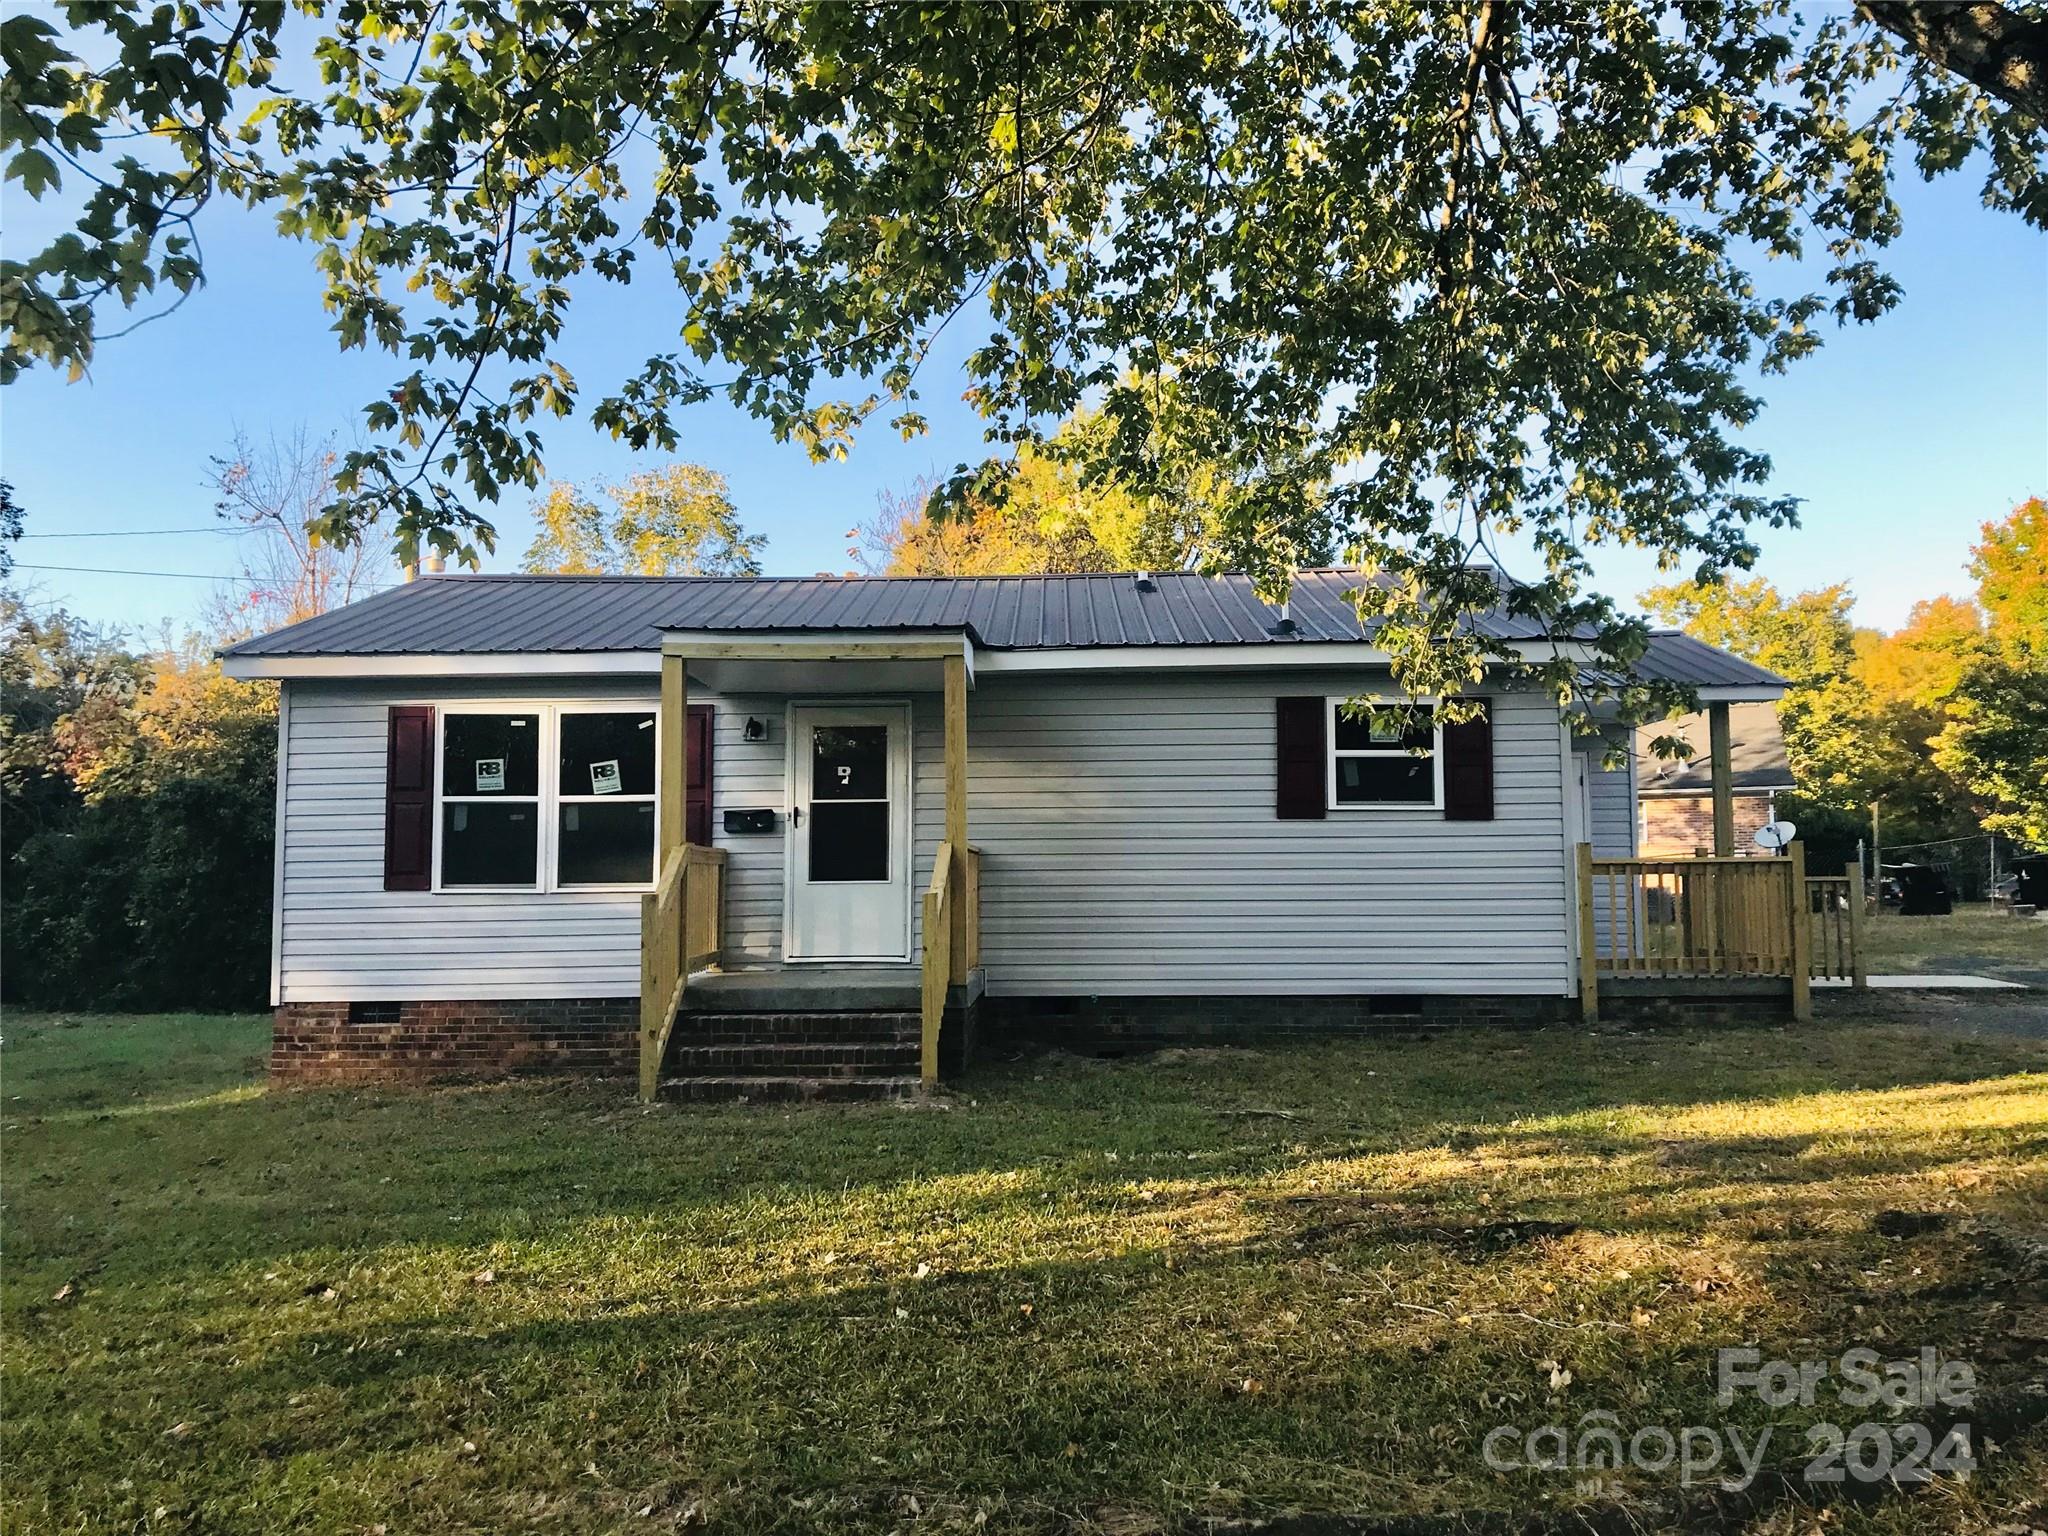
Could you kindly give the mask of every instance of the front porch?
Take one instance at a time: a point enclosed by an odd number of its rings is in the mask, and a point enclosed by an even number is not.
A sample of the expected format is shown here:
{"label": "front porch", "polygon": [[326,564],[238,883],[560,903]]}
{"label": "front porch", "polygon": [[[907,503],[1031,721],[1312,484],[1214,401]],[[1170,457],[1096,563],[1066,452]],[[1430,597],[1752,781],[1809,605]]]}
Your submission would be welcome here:
{"label": "front porch", "polygon": [[[641,899],[640,1082],[642,1098],[656,1097],[673,1068],[672,1097],[714,1097],[713,1089],[762,1088],[762,1096],[892,1097],[929,1088],[940,1075],[948,1019],[964,1022],[980,995],[980,850],[967,842],[966,707],[972,680],[971,650],[964,637],[814,639],[693,636],[664,643],[661,674],[663,741],[656,888]],[[888,797],[860,800],[873,842],[893,860],[914,921],[897,931],[903,962],[863,958],[873,950],[855,941],[856,960],[838,960],[812,943],[769,964],[756,959],[728,970],[729,856],[725,850],[685,840],[687,750],[675,723],[687,720],[692,675],[723,690],[746,689],[821,701],[806,707],[829,711],[836,700],[870,705],[879,694],[935,694],[942,702],[944,824],[927,879],[918,886],[905,771],[899,805]],[[807,794],[792,783],[783,796],[787,838],[805,837],[803,854],[786,846],[790,906],[809,888],[821,814],[855,802],[820,801],[806,817]],[[842,919],[847,902],[894,901],[894,886],[841,869],[816,883],[836,893]],[[886,763],[910,752],[911,714],[904,707],[901,743],[891,743]],[[841,782],[855,781],[866,768],[833,762]],[[785,913],[785,932],[792,940],[803,936],[802,920]],[[799,766],[791,743],[791,775],[815,771],[808,761]]]}

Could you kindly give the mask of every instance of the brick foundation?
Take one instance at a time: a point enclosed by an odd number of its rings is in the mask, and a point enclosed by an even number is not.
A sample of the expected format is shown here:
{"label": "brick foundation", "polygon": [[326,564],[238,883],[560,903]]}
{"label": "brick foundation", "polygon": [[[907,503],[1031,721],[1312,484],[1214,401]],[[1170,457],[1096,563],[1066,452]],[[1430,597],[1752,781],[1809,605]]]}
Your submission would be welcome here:
{"label": "brick foundation", "polygon": [[1791,984],[1788,978],[1740,978],[1693,982],[1647,978],[1601,978],[1598,1003],[1602,1022],[1631,1027],[1750,1025],[1783,1022],[1791,1019]]}
{"label": "brick foundation", "polygon": [[1083,1050],[1203,1041],[1253,1040],[1380,1031],[1430,1030],[1476,1026],[1533,1027],[1576,1020],[1577,999],[1543,996],[1414,995],[1410,996],[1297,996],[1033,998],[984,997],[978,1027],[984,1044],[1013,1039],[1041,1040]]}
{"label": "brick foundation", "polygon": [[[343,1003],[288,1004],[275,1009],[269,1076],[279,1084],[413,1082],[526,1074],[632,1076],[638,1065],[638,1001],[622,998],[597,1000],[497,1000],[354,1005]],[[982,1048],[1018,1040],[1054,1044],[1085,1052],[1207,1041],[1272,1041],[1284,1038],[1479,1027],[1528,1028],[1577,1022],[1577,998],[1538,996],[1417,995],[1413,996],[981,998],[967,1007],[950,1006],[941,1038],[942,1074],[954,1078]],[[1789,1013],[1789,985],[1737,987],[1722,995],[1689,996],[1680,988],[1602,984],[1602,1022],[1631,1026],[1752,1023]]]}
{"label": "brick foundation", "polygon": [[338,1002],[286,1004],[275,1009],[269,1074],[274,1083],[421,1082],[439,1079],[495,1077],[513,1073],[630,1075],[638,1070],[638,999],[434,1001],[352,1005]]}

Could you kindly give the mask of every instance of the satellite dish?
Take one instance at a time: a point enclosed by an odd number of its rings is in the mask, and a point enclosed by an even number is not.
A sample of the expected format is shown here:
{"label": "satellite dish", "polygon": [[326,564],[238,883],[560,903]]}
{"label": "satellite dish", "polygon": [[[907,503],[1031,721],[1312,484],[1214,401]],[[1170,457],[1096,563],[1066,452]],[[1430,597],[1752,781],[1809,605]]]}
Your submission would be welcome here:
{"label": "satellite dish", "polygon": [[1784,848],[1795,838],[1797,831],[1796,825],[1789,821],[1780,820],[1763,825],[1754,833],[1753,840],[1758,847],[1769,852],[1776,852]]}

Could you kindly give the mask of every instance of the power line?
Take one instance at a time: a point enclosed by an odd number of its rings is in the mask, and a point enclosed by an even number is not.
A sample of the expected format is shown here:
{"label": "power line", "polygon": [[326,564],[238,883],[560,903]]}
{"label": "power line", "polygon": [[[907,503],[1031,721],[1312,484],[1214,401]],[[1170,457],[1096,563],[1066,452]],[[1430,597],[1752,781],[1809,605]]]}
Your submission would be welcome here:
{"label": "power line", "polygon": [[137,569],[88,567],[17,562],[14,569],[95,574],[110,574],[212,581],[235,580],[234,576],[225,573],[213,575],[198,573]]}
{"label": "power line", "polygon": [[234,534],[248,531],[243,528],[215,526],[145,530],[110,530],[86,532],[29,532],[20,536],[24,539],[62,539],[175,535],[190,534]]}
{"label": "power line", "polygon": [[1985,833],[1978,833],[1949,838],[1898,844],[1886,844],[1885,851],[1889,853],[1909,849],[1915,849],[1971,843],[1996,837],[1999,834]]}

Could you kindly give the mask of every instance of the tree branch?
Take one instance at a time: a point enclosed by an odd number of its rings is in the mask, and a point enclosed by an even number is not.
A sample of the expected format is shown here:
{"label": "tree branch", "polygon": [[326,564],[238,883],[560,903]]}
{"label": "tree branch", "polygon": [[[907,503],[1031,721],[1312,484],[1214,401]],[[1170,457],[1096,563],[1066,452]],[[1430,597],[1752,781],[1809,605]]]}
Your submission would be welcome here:
{"label": "tree branch", "polygon": [[1856,9],[1862,16],[1906,43],[1914,53],[2040,121],[2048,121],[2048,21],[2030,18],[1997,3],[1928,3],[1924,0],[1861,0]]}

